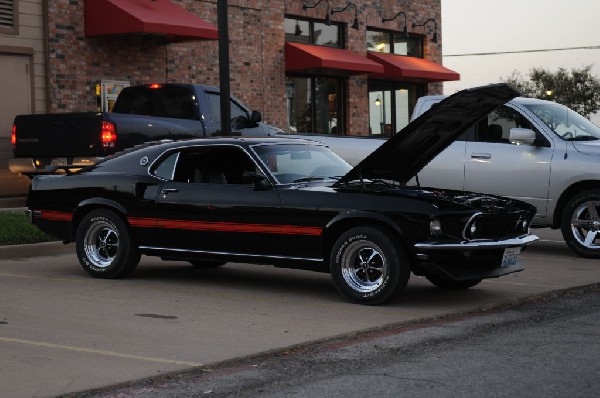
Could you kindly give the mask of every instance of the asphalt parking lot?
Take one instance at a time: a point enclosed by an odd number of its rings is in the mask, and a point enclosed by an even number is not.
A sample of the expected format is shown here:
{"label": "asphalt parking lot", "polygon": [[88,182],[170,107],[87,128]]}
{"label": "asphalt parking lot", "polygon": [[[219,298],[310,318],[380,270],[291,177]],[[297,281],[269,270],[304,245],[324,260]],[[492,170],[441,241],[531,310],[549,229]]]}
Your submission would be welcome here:
{"label": "asphalt parking lot", "polygon": [[523,272],[484,282],[468,291],[449,291],[436,288],[422,278],[412,277],[402,296],[385,306],[369,307],[348,303],[337,293],[327,275],[307,272],[241,264],[229,264],[219,269],[197,270],[182,262],[165,262],[155,258],[143,257],[140,266],[130,278],[121,280],[100,280],[87,277],[81,269],[70,245],[63,247],[55,243],[0,250],[0,380],[5,396],[18,397],[51,396],[95,388],[197,367],[209,368],[221,362],[268,352],[283,351],[324,339],[349,338],[362,331],[379,329],[446,316],[506,306],[539,296],[600,282],[600,268],[598,261],[574,257],[556,231],[535,231],[542,239],[521,256],[527,267]]}

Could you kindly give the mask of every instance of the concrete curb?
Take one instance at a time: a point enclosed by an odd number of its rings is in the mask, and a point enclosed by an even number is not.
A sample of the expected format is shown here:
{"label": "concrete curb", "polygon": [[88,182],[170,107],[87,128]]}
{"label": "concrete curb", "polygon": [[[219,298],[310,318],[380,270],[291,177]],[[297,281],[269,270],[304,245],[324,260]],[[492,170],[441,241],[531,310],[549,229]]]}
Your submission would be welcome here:
{"label": "concrete curb", "polygon": [[75,253],[74,243],[68,244],[66,245],[61,242],[45,242],[41,243],[16,245],[10,245],[0,246],[0,259],[10,259],[27,258],[49,256],[55,256]]}

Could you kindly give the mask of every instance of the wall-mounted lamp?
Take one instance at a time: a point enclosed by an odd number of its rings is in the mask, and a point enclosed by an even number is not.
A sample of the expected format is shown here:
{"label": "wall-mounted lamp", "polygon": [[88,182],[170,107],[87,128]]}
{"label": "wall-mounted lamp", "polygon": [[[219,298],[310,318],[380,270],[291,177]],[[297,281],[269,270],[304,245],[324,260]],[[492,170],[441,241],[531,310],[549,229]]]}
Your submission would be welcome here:
{"label": "wall-mounted lamp", "polygon": [[348,3],[345,7],[341,8],[336,8],[331,10],[331,14],[333,14],[339,12],[343,12],[347,10],[350,6],[354,7],[355,12],[355,16],[353,24],[351,26],[353,29],[358,30],[359,28],[359,24],[357,16],[358,10],[357,11],[357,6],[353,3]]}
{"label": "wall-mounted lamp", "polygon": [[304,4],[302,6],[303,10],[304,10],[317,7],[321,2],[325,2],[327,5],[327,12],[325,20],[325,24],[328,26],[332,25],[331,24],[331,13],[329,4],[328,0],[319,0],[318,2],[311,6]]}
{"label": "wall-mounted lamp", "polygon": [[407,20],[407,15],[403,12],[401,11],[391,18],[382,18],[382,22],[386,22],[391,21],[402,15],[404,18],[404,27],[402,31],[405,36],[405,37],[409,37],[407,26],[408,25]]}
{"label": "wall-mounted lamp", "polygon": [[419,27],[427,25],[429,22],[433,22],[434,24],[434,32],[431,40],[433,43],[437,43],[438,39],[437,38],[437,22],[432,17],[422,24],[417,24],[413,23],[412,26],[414,30],[415,27]]}

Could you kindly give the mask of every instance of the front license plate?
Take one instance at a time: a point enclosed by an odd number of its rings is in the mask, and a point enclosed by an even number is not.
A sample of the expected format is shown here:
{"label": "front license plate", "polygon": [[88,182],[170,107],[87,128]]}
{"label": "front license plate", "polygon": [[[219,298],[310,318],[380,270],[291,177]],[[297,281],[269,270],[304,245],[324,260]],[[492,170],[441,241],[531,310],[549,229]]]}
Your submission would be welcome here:
{"label": "front license plate", "polygon": [[506,267],[516,265],[518,261],[518,259],[521,249],[520,247],[515,247],[513,248],[507,248],[505,249],[501,265],[501,267]]}
{"label": "front license plate", "polygon": [[51,165],[67,165],[67,158],[62,158],[62,157],[60,158],[52,158],[51,161]]}

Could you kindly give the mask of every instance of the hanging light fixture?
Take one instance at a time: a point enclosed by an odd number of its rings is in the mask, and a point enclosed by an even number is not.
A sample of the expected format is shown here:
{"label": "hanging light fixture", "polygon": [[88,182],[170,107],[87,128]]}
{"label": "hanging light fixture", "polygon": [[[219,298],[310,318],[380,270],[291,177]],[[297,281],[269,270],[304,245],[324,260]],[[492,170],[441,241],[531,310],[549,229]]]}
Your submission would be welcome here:
{"label": "hanging light fixture", "polygon": [[350,26],[354,29],[357,30],[359,29],[358,14],[357,6],[353,3],[348,3],[345,7],[332,9],[331,14],[342,12],[346,11],[349,7],[353,7],[355,11],[355,15],[353,24]]}
{"label": "hanging light fixture", "polygon": [[382,22],[386,22],[391,21],[399,17],[399,16],[403,16],[404,18],[404,28],[402,29],[402,33],[403,33],[405,37],[409,37],[409,35],[407,27],[408,23],[407,22],[407,15],[403,12],[401,11],[399,12],[391,18],[382,18]]}
{"label": "hanging light fixture", "polygon": [[431,39],[431,42],[436,43],[438,42],[437,33],[437,23],[434,18],[430,18],[422,24],[415,24],[414,22],[412,26],[414,30],[415,26],[416,27],[426,26],[429,22],[433,22],[434,24],[434,31],[433,35]]}
{"label": "hanging light fixture", "polygon": [[382,105],[381,104],[381,101],[379,97],[377,97],[375,101],[375,105],[378,106]]}
{"label": "hanging light fixture", "polygon": [[327,5],[327,13],[325,19],[325,24],[328,26],[332,25],[331,24],[331,13],[329,4],[328,0],[319,0],[318,2],[311,6],[304,4],[302,6],[303,10],[304,10],[317,7],[321,2],[325,2]]}

